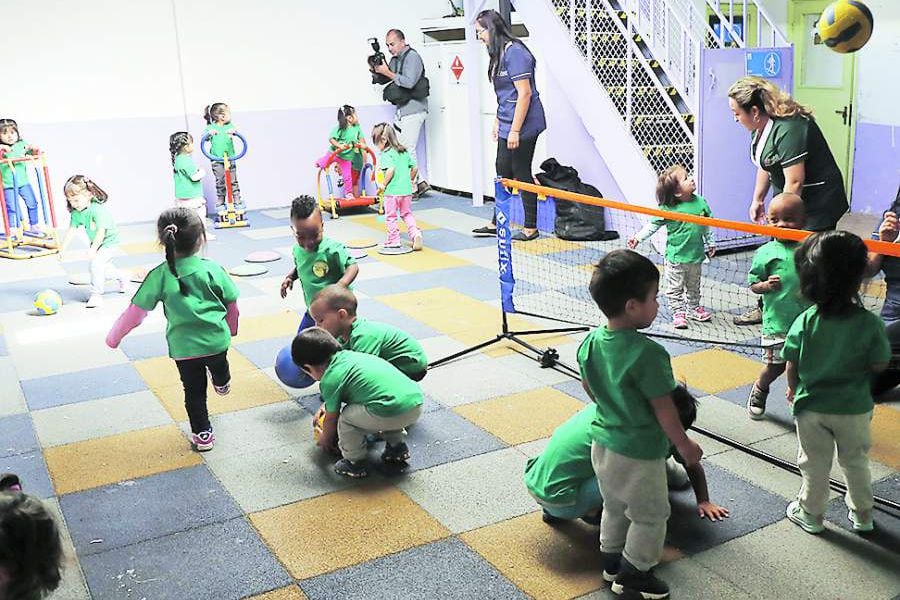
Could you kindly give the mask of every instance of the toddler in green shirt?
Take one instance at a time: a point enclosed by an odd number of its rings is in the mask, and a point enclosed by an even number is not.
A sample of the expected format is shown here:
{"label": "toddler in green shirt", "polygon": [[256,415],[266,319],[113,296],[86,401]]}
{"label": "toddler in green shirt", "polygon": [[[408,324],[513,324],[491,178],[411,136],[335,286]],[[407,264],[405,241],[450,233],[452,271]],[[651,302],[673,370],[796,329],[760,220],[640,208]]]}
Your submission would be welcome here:
{"label": "toddler in green shirt", "polygon": [[381,459],[386,463],[404,464],[409,458],[409,450],[406,443],[406,428],[418,420],[422,413],[423,395],[418,385],[385,360],[374,355],[342,349],[340,344],[330,333],[319,327],[312,327],[298,334],[293,341],[291,349],[293,361],[307,374],[320,383],[320,392],[325,408],[325,419],[317,445],[329,451],[335,444],[335,436],[343,458],[333,465],[336,473],[354,478],[368,476],[366,437],[371,434],[380,434],[386,443]]}

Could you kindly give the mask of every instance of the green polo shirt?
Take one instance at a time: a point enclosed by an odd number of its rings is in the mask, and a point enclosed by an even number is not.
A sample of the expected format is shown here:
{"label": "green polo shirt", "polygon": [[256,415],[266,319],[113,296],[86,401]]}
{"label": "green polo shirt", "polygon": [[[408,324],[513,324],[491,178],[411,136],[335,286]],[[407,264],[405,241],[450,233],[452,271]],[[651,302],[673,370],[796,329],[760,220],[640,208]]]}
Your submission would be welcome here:
{"label": "green polo shirt", "polygon": [[583,481],[596,477],[591,463],[592,425],[597,410],[594,405],[588,405],[570,418],[556,429],[541,455],[528,461],[525,470],[525,485],[534,496],[547,503],[564,506],[574,504]]}
{"label": "green polo shirt", "polygon": [[[329,135],[329,139],[334,139],[341,144],[355,144],[362,136],[359,124],[353,124],[341,130],[337,125],[332,129]],[[358,149],[351,148],[340,152],[337,156],[342,159],[347,160],[352,160],[354,156],[361,153]],[[331,149],[336,151],[336,147],[332,146]]]}
{"label": "green polo shirt", "polygon": [[668,454],[670,443],[656,419],[650,400],[671,393],[676,387],[669,355],[662,346],[634,329],[611,330],[603,326],[592,331],[579,346],[577,356],[582,378],[587,384],[596,403],[595,417],[592,423],[591,434],[594,441],[612,451],[632,458],[646,460],[665,458]]}
{"label": "green polo shirt", "polygon": [[811,302],[804,298],[800,291],[800,284],[793,255],[799,243],[775,239],[761,246],[754,254],[748,280],[750,284],[767,281],[771,275],[780,275],[781,286],[779,290],[762,294],[763,304],[763,317],[762,334],[784,337],[796,317],[811,306]]}
{"label": "green polo shirt", "polygon": [[[230,159],[235,156],[235,149],[233,139],[228,133],[236,129],[231,123],[220,124],[212,123],[205,128],[205,133],[210,133],[210,145],[209,154],[215,157],[220,158],[224,157],[226,152]],[[215,135],[211,132],[217,132]]]}
{"label": "green polo shirt", "polygon": [[[849,209],[842,176],[825,138],[815,120],[798,115],[793,117],[775,118],[771,120],[772,125],[761,151],[759,166],[767,172],[775,195],[782,193],[785,185],[784,168],[801,163],[804,165],[804,183],[800,193],[804,204],[806,215],[805,229],[812,231],[819,231],[834,228],[838,220]],[[754,132],[751,139],[751,156],[756,156],[763,132]]]}
{"label": "green polo shirt", "polygon": [[[3,188],[12,188],[14,184],[13,179],[13,167],[15,171],[16,184],[20,187],[29,183],[26,165],[25,163],[17,163],[12,167],[7,163],[0,163],[0,177],[2,177],[2,184]],[[13,159],[26,157],[27,152],[27,144],[24,140],[20,140],[14,143],[6,153],[5,158]]]}
{"label": "green polo shirt", "polygon": [[[665,225],[667,232],[667,239],[665,257],[667,261],[679,264],[691,264],[703,262],[705,255],[705,239],[708,234],[708,227],[677,220],[672,220],[656,217],[650,221],[655,225]],[[711,209],[704,198],[694,194],[690,200],[661,208],[668,211],[685,214],[708,217],[712,216]]]}
{"label": "green polo shirt", "polygon": [[323,236],[316,251],[308,252],[298,245],[293,248],[293,253],[296,270],[302,287],[307,308],[316,296],[325,286],[337,283],[343,275],[348,266],[356,262],[348,253],[346,248],[342,243]]}
{"label": "green polo shirt", "polygon": [[793,323],[786,338],[782,353],[784,359],[796,364],[799,379],[794,398],[793,414],[806,410],[829,414],[862,414],[873,410],[873,401],[870,389],[873,365],[890,360],[891,352],[884,324],[878,316],[861,307],[855,308],[848,316],[827,318],[820,315],[817,306],[812,306],[801,314]]}
{"label": "green polo shirt", "polygon": [[193,199],[202,197],[202,182],[191,179],[196,173],[198,169],[194,162],[193,157],[189,154],[178,154],[175,159],[174,168],[175,197],[181,199]]}
{"label": "green polo shirt", "polygon": [[105,234],[100,246],[106,248],[118,244],[118,234],[116,225],[109,210],[102,204],[93,199],[86,209],[79,211],[71,211],[70,216],[70,228],[84,228],[92,245],[99,230],[104,228]]}
{"label": "green polo shirt", "polygon": [[[211,260],[194,256],[175,259],[178,279],[171,272],[166,261],[150,271],[132,299],[132,304],[150,312],[161,301],[167,322],[166,337],[171,359],[181,359],[216,354],[228,350],[231,340],[230,329],[225,320],[227,305],[237,300],[239,292],[233,281],[221,266]],[[187,292],[182,294],[179,288],[179,278]]]}
{"label": "green polo shirt", "polygon": [[400,329],[387,324],[368,320],[358,317],[352,323],[350,333],[347,340],[343,344],[344,349],[376,355],[390,363],[406,375],[410,377],[422,374],[427,368],[427,358],[424,350],[419,342],[407,333]]}
{"label": "green polo shirt", "polygon": [[386,417],[396,416],[421,405],[423,401],[423,396],[419,386],[385,360],[374,355],[346,350],[342,350],[333,355],[320,381],[320,392],[327,412],[338,412],[343,403],[365,405],[369,413],[375,416]]}
{"label": "green polo shirt", "polygon": [[394,148],[390,148],[381,153],[379,160],[379,169],[386,171],[389,169],[394,169],[393,177],[386,187],[385,191],[385,195],[400,196],[411,195],[413,192],[411,177],[412,168],[417,165],[409,152],[398,153]]}

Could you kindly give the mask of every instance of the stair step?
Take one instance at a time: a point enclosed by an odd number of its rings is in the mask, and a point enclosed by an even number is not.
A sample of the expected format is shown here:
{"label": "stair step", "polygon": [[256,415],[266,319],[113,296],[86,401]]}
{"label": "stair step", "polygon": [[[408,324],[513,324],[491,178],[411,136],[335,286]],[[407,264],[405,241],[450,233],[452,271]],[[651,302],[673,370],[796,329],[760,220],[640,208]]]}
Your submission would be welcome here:
{"label": "stair step", "polygon": [[[635,95],[638,96],[646,95],[659,92],[658,88],[653,85],[637,85],[630,88]],[[612,95],[624,96],[629,86],[607,86],[607,91]],[[679,95],[678,90],[673,86],[669,86],[664,88],[667,94],[672,97]]]}

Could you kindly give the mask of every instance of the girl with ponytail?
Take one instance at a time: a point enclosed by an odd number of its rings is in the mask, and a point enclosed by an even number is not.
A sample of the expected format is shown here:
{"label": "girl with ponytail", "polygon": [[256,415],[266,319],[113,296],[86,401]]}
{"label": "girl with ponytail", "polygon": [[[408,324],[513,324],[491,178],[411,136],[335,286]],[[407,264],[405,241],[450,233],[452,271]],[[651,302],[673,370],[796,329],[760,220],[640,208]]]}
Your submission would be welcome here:
{"label": "girl with ponytail", "polygon": [[192,156],[194,149],[194,141],[190,133],[182,130],[171,135],[169,139],[169,150],[173,167],[175,194],[175,205],[195,210],[204,224],[207,234],[207,240],[216,239],[207,220],[206,201],[203,195],[202,180],[206,173],[203,169],[197,167]]}
{"label": "girl with ponytail", "polygon": [[141,323],[149,312],[162,302],[167,323],[166,336],[170,356],[175,362],[184,388],[186,409],[192,430],[191,441],[194,448],[201,452],[211,450],[216,441],[209,421],[207,405],[207,371],[217,394],[229,394],[231,378],[227,356],[232,337],[237,335],[239,311],[237,306],[238,290],[229,276],[221,266],[211,260],[197,256],[206,241],[203,222],[195,211],[184,207],[165,210],[157,221],[158,238],[165,251],[165,261],[149,272],[127,308],[113,326],[106,338],[108,347],[117,348],[123,338]]}
{"label": "girl with ponytail", "polygon": [[361,132],[358,118],[355,108],[349,105],[342,105],[337,112],[337,124],[331,131],[329,135],[329,151],[315,162],[315,167],[324,168],[327,160],[334,151],[340,150],[332,162],[340,168],[346,198],[352,198],[358,193],[358,189],[354,186],[353,164],[355,160],[362,167],[362,151],[366,146],[364,137]]}

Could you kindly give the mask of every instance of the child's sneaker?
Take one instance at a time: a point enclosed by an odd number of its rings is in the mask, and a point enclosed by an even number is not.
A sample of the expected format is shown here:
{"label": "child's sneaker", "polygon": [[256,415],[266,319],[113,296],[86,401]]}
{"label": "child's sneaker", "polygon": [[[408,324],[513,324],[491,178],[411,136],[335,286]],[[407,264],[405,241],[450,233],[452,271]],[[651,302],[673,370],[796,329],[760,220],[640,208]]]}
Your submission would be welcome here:
{"label": "child's sneaker", "polygon": [[101,294],[92,293],[86,303],[86,308],[94,308],[99,307],[103,305],[103,298]]}
{"label": "child's sneaker", "polygon": [[804,510],[798,501],[794,500],[787,506],[786,515],[789,520],[802,528],[807,532],[811,534],[816,534],[821,533],[824,529],[821,517],[817,518],[813,515]]}
{"label": "child's sneaker", "polygon": [[388,249],[398,249],[402,248],[402,244],[399,240],[398,241],[390,242],[385,242],[382,246],[383,248]]}
{"label": "child's sneaker", "polygon": [[763,418],[766,408],[766,402],[769,392],[761,390],[754,382],[750,392],[747,403],[747,408],[750,418],[754,420],[759,420]]}
{"label": "child's sneaker", "polygon": [[647,571],[641,571],[623,559],[621,563],[621,568],[610,588],[616,594],[621,595],[627,590],[635,594],[639,594],[641,598],[653,600],[661,600],[669,598],[669,587],[665,582],[655,576],[652,569]]}
{"label": "child's sneaker", "polygon": [[213,384],[214,391],[219,395],[224,396],[230,394],[230,381],[221,386],[216,386],[218,385]]}
{"label": "child's sneaker", "polygon": [[545,524],[552,525],[559,523],[563,520],[551,514],[545,509],[542,509],[542,520]]}
{"label": "child's sneaker", "polygon": [[201,432],[192,434],[191,441],[195,448],[199,452],[205,452],[210,450],[214,447],[215,441],[215,436],[211,430],[206,430]]}
{"label": "child's sneaker", "polygon": [[712,314],[705,308],[700,305],[687,313],[687,318],[700,322],[707,322],[712,319]]}
{"label": "child's sneaker", "polygon": [[364,460],[354,463],[345,458],[343,458],[334,464],[334,470],[337,474],[353,478],[361,478],[369,476]]}
{"label": "child's sneaker", "polygon": [[601,552],[602,574],[603,580],[609,583],[613,583],[616,579],[621,567],[622,557],[622,553],[607,553]]}
{"label": "child's sneaker", "polygon": [[5,473],[0,476],[0,491],[17,492],[22,492],[22,487],[21,482],[18,476],[12,473]]}
{"label": "child's sneaker", "polygon": [[418,234],[413,238],[412,243],[412,250],[417,251],[422,250],[424,243],[422,234]]}
{"label": "child's sneaker", "polygon": [[408,461],[410,455],[407,444],[401,442],[401,443],[395,446],[386,443],[384,450],[381,457],[382,461],[386,463],[402,463]]}
{"label": "child's sneaker", "polygon": [[688,325],[686,318],[685,313],[681,312],[676,312],[673,316],[672,326],[676,329],[687,329]]}
{"label": "child's sneaker", "polygon": [[871,510],[867,511],[858,511],[850,510],[848,516],[849,520],[851,521],[853,530],[860,533],[865,533],[873,531],[875,528]]}

